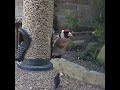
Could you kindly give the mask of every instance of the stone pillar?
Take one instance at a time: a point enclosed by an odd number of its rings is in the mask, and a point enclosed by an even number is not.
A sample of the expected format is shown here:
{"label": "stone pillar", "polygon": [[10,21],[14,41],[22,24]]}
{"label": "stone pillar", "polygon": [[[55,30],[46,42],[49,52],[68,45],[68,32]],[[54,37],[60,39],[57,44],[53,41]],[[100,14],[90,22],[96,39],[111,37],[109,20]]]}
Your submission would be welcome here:
{"label": "stone pillar", "polygon": [[31,38],[32,39],[30,45],[25,54],[24,59],[21,65],[19,64],[18,66],[24,69],[24,68],[30,70],[43,70],[50,69],[52,66],[51,62],[50,64],[51,54],[51,38],[53,26],[53,16],[54,4],[54,0],[23,0],[23,14],[22,25],[22,29],[26,30],[29,35]]}

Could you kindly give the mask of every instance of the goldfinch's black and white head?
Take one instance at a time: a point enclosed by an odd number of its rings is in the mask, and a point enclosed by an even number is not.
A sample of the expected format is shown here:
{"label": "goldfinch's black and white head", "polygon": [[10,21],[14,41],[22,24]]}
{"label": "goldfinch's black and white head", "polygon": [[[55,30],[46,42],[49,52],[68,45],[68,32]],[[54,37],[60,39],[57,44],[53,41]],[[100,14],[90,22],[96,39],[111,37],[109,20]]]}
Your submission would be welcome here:
{"label": "goldfinch's black and white head", "polygon": [[65,29],[61,31],[60,36],[62,38],[68,38],[73,36],[70,30],[69,29]]}

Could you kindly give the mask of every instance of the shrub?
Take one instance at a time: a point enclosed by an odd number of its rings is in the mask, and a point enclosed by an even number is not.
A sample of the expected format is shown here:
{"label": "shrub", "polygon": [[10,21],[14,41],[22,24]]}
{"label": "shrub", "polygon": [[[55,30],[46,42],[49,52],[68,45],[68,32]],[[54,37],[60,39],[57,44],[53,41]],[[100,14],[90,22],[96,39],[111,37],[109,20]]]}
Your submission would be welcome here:
{"label": "shrub", "polygon": [[65,28],[68,28],[74,31],[76,27],[77,27],[81,24],[80,23],[77,18],[76,16],[67,16],[65,20],[65,25],[64,23]]}
{"label": "shrub", "polygon": [[103,28],[99,25],[99,26],[96,27],[94,33],[95,39],[96,37],[97,42],[102,43],[106,42],[105,41],[105,32]]}
{"label": "shrub", "polygon": [[97,52],[98,43],[94,42],[90,42],[87,46],[85,50],[86,51],[83,51],[80,55],[80,59],[84,60],[93,61],[95,60]]}

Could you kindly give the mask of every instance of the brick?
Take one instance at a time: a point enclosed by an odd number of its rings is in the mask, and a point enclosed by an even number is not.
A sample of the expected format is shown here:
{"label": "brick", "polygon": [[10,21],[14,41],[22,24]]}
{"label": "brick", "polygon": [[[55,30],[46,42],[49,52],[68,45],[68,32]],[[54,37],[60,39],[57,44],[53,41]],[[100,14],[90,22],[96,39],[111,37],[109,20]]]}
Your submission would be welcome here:
{"label": "brick", "polygon": [[55,15],[58,15],[67,16],[69,12],[68,10],[64,10],[60,9],[55,11]]}
{"label": "brick", "polygon": [[69,0],[55,0],[55,3],[65,3]]}
{"label": "brick", "polygon": [[87,5],[79,5],[78,16],[80,22],[84,24],[90,24],[88,23],[87,22],[93,19],[94,17],[94,12],[95,12],[92,8],[91,6]]}
{"label": "brick", "polygon": [[81,15],[81,13],[88,15],[92,15],[91,14],[93,11],[91,6],[87,5],[80,5],[79,3],[78,8],[78,15]]}
{"label": "brick", "polygon": [[78,11],[76,10],[69,10],[68,13],[69,15],[78,17]]}
{"label": "brick", "polygon": [[58,24],[58,31],[60,31],[65,28],[64,23],[60,22]]}
{"label": "brick", "polygon": [[[81,4],[84,4],[85,5],[89,4],[89,0],[55,0],[56,3],[68,3],[79,4],[77,3]],[[91,0],[91,2],[92,2],[92,1]]]}
{"label": "brick", "polygon": [[79,0],[70,0],[66,1],[69,3],[73,3],[77,4],[77,1]]}
{"label": "brick", "polygon": [[58,24],[59,23],[64,23],[66,17],[65,16],[57,15]]}
{"label": "brick", "polygon": [[55,2],[60,3],[77,3],[77,0],[55,0]]}
{"label": "brick", "polygon": [[90,26],[91,27],[87,26],[80,26],[76,28],[78,29],[76,30],[81,31],[94,31],[94,28]]}
{"label": "brick", "polygon": [[64,3],[59,3],[58,5],[57,3],[57,8],[60,9],[73,10],[77,10],[77,5],[76,4]]}
{"label": "brick", "polygon": [[89,4],[89,0],[76,0],[77,5],[78,4],[87,5]]}
{"label": "brick", "polygon": [[63,25],[65,21],[65,16],[57,16],[58,23],[59,25]]}

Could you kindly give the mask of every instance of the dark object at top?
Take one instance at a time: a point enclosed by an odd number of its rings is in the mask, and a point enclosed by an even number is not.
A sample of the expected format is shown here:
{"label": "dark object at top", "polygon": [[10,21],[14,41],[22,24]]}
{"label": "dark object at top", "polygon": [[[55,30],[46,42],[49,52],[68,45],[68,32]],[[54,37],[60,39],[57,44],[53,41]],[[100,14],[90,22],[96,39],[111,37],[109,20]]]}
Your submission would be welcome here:
{"label": "dark object at top", "polygon": [[58,87],[60,83],[60,73],[56,73],[58,74],[54,77],[54,89],[58,88]]}
{"label": "dark object at top", "polygon": [[31,41],[31,39],[29,35],[24,29],[20,28],[18,30],[20,33],[20,37],[21,41],[19,43],[17,52],[15,54],[15,60],[21,62],[19,61],[23,61],[25,53],[29,46]]}
{"label": "dark object at top", "polygon": [[60,55],[54,55],[56,54],[52,55],[51,59],[52,58],[59,58],[59,59],[63,56],[59,54]]}

